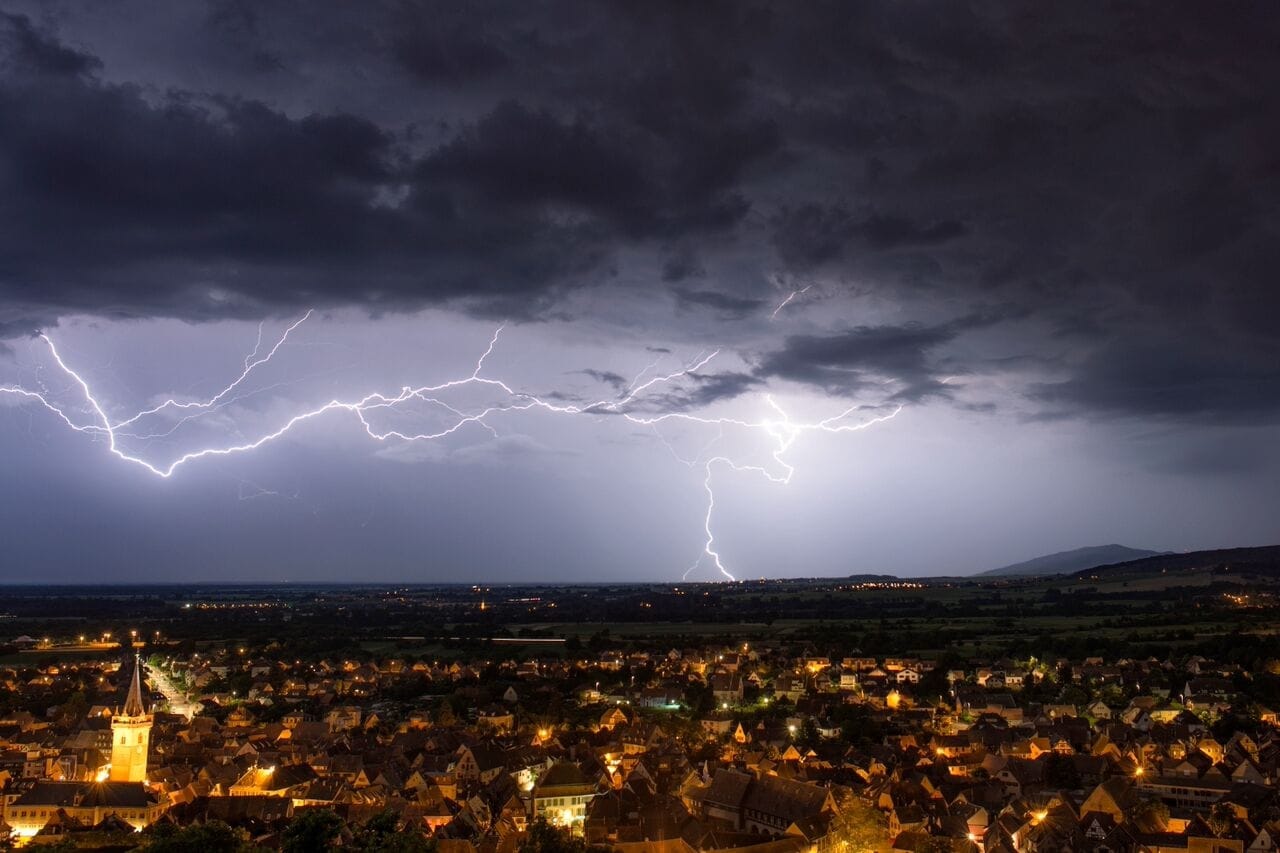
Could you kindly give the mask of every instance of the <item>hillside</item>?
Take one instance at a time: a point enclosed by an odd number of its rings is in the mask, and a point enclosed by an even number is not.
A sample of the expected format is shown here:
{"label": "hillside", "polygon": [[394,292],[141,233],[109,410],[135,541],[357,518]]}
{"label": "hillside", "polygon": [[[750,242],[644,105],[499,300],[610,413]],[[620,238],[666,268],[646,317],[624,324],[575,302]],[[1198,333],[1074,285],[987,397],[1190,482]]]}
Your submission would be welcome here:
{"label": "hillside", "polygon": [[1262,546],[1164,554],[1092,567],[1074,573],[1075,577],[1083,579],[1114,579],[1168,573],[1177,573],[1208,569],[1223,570],[1229,569],[1245,574],[1252,573],[1269,576],[1280,574],[1280,546]]}
{"label": "hillside", "polygon": [[1131,561],[1157,556],[1159,552],[1112,544],[1099,546],[1089,546],[1043,556],[979,573],[976,577],[1005,576],[1034,576],[1068,574],[1099,566]]}

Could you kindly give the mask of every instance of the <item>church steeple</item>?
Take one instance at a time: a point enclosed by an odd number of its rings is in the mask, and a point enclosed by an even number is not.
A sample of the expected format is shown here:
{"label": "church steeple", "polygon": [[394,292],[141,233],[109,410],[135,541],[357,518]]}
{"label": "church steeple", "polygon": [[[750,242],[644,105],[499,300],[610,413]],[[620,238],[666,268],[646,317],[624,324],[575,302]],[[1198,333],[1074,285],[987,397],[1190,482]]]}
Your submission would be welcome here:
{"label": "church steeple", "polygon": [[128,695],[121,712],[124,717],[140,717],[146,714],[145,707],[143,703],[141,685],[141,670],[140,655],[135,655],[135,666]]}
{"label": "church steeple", "polygon": [[124,705],[111,721],[113,745],[109,779],[113,782],[145,782],[146,774],[150,732],[154,718],[146,711],[142,694],[140,656],[137,655],[129,691]]}

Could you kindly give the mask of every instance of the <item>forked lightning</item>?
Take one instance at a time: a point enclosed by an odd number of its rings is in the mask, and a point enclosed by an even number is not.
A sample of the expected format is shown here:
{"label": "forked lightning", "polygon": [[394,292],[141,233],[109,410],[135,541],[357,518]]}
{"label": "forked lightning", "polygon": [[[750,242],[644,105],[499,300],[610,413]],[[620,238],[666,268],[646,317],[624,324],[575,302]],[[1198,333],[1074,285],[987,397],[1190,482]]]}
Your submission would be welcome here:
{"label": "forked lightning", "polygon": [[[330,412],[344,412],[357,418],[367,435],[375,440],[413,442],[445,438],[472,424],[496,434],[487,419],[500,414],[536,410],[559,415],[615,414],[632,423],[655,428],[672,421],[765,433],[772,442],[771,457],[777,468],[741,463],[725,455],[708,455],[714,440],[693,460],[682,460],[687,466],[704,468],[703,484],[707,497],[703,527],[706,539],[698,559],[685,573],[685,578],[708,559],[726,580],[736,580],[718,553],[712,524],[715,505],[713,470],[717,467],[758,474],[775,483],[789,484],[795,470],[783,457],[801,434],[817,431],[836,433],[857,431],[898,416],[901,406],[870,419],[853,421],[864,406],[854,405],[829,418],[814,422],[795,422],[771,395],[763,398],[776,417],[757,420],[702,416],[678,410],[650,415],[637,413],[634,406],[650,390],[695,374],[719,355],[719,350],[701,354],[677,371],[641,379],[656,367],[656,362],[643,368],[620,398],[581,404],[560,404],[513,388],[503,380],[482,375],[486,361],[497,346],[503,327],[496,329],[470,375],[431,385],[403,387],[395,394],[373,392],[354,400],[333,399],[318,407],[293,415],[278,427],[246,442],[199,448],[165,461],[153,461],[123,448],[121,439],[147,439],[170,434],[185,423],[232,404],[253,392],[237,393],[255,370],[271,361],[288,341],[290,335],[312,315],[308,312],[286,328],[271,348],[263,355],[261,326],[253,352],[245,358],[243,372],[209,399],[182,402],[174,398],[114,421],[81,374],[68,365],[47,333],[39,336],[57,367],[78,386],[87,406],[88,420],[56,402],[50,394],[17,385],[0,385],[0,395],[13,395],[40,405],[73,430],[105,438],[109,453],[158,477],[169,478],[187,464],[202,458],[246,453],[281,438],[298,425]],[[369,419],[370,412],[393,409],[414,400],[436,406],[447,418],[444,427],[422,432],[376,429]],[[468,411],[440,399],[443,394],[472,385],[499,392],[504,401]],[[165,433],[145,434],[124,431],[145,419],[168,410],[186,413]],[[778,311],[802,291],[795,292],[778,307]]]}

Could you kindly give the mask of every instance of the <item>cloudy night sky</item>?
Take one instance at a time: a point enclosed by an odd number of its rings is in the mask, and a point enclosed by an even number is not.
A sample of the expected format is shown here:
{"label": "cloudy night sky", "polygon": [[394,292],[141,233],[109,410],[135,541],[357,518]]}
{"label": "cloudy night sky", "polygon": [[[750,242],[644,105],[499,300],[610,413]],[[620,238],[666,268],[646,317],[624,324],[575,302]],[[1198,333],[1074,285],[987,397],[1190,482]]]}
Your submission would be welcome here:
{"label": "cloudy night sky", "polygon": [[394,2],[0,1],[0,581],[292,580],[523,581],[721,579],[704,527],[712,494],[711,547],[734,577],[968,573],[1058,550],[1109,542],[1171,551],[1280,542],[1280,11],[1271,3],[728,2]]}

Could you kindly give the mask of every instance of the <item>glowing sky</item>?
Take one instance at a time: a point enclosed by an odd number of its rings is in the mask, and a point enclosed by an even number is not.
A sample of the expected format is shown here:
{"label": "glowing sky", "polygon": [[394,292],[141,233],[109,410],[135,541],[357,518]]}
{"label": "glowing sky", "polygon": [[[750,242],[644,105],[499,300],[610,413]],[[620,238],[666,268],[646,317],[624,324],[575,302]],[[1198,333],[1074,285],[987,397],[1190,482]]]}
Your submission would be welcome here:
{"label": "glowing sky", "polygon": [[[322,404],[467,377],[503,322],[483,374],[560,407],[624,399],[631,383],[716,357],[621,407],[568,417],[548,410],[500,412],[435,442],[373,441],[350,412],[331,412],[250,453],[192,461],[167,480],[111,456],[101,435],[73,431],[29,397],[0,393],[0,579],[525,580],[678,579],[704,548],[705,461],[718,455],[776,473],[778,407],[799,424],[855,409],[847,424],[898,414],[861,432],[805,432],[786,449],[787,484],[728,468],[714,472],[716,548],[736,576],[964,573],[1090,543],[1180,550],[1280,540],[1280,289],[1273,283],[1280,235],[1280,95],[1257,81],[1280,78],[1276,13],[1261,4],[1221,17],[1199,4],[1057,9],[981,3],[684,4],[126,3],[0,4],[0,387],[36,390],[88,424],[86,400],[35,333],[44,331],[113,419],[175,399],[208,399],[310,309],[315,311],[225,404],[159,439],[123,441],[157,465],[198,448],[248,443]],[[424,403],[379,414],[378,430],[435,428],[449,415]],[[497,402],[492,388],[464,388],[449,403],[468,413]],[[148,420],[148,434],[168,431],[185,412],[171,409]],[[720,577],[706,560],[690,577]]]}

